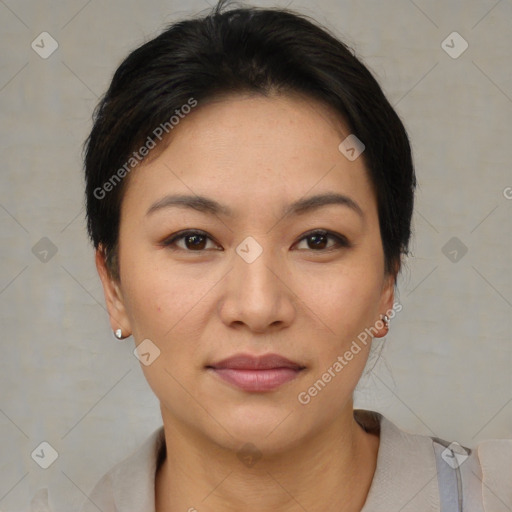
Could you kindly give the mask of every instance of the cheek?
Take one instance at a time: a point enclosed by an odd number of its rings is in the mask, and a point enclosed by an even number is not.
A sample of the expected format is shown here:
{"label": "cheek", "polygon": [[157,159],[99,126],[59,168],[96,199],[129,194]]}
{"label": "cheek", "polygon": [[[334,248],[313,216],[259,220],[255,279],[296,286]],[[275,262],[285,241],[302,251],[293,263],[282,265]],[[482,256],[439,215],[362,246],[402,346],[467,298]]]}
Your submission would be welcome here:
{"label": "cheek", "polygon": [[331,278],[309,292],[308,304],[316,317],[318,324],[325,327],[316,337],[315,343],[318,349],[312,363],[313,372],[302,390],[312,398],[310,404],[312,414],[325,419],[336,413],[351,395],[359,380],[366,364],[371,347],[371,335],[365,330],[372,326],[378,317],[379,296],[381,281],[377,274],[352,268],[331,274]]}
{"label": "cheek", "polygon": [[348,338],[355,336],[362,330],[375,322],[380,298],[380,291],[382,284],[382,279],[374,272],[368,271],[368,267],[362,269],[355,266],[348,266],[338,269],[329,269],[329,275],[317,280],[317,286],[311,286],[311,282],[303,284],[303,296],[307,298],[307,304],[315,316],[321,320],[330,334],[337,337],[339,343],[350,341]]}
{"label": "cheek", "polygon": [[204,323],[210,317],[203,311],[208,304],[208,292],[214,285],[216,280],[209,277],[193,278],[183,271],[178,269],[149,268],[145,267],[138,272],[132,272],[123,277],[126,294],[125,301],[133,332],[133,336],[137,343],[146,338],[153,340],[159,347],[162,352],[171,352],[175,354],[186,351],[193,351]]}
{"label": "cheek", "polygon": [[197,358],[202,328],[202,320],[209,315],[204,315],[204,304],[200,301],[206,292],[198,282],[191,288],[189,279],[174,273],[171,278],[162,278],[165,274],[161,270],[149,271],[145,269],[139,275],[133,273],[125,279],[127,310],[130,320],[136,346],[148,338],[157,348],[158,356],[149,365],[141,364],[141,368],[150,387],[159,399],[173,403],[184,402],[184,393],[180,383],[192,382],[201,360]]}

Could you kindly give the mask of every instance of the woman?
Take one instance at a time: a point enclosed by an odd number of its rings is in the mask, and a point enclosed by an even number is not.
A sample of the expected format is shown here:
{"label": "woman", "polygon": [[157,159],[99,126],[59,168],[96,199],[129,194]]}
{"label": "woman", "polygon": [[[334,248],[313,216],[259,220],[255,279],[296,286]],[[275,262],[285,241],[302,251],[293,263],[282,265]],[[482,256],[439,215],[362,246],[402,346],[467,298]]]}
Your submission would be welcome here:
{"label": "woman", "polygon": [[408,248],[415,179],[407,132],[371,74],[345,45],[305,18],[281,10],[227,9],[222,1],[209,16],[177,23],[130,54],[120,66],[96,112],[85,159],[88,229],[96,250],[96,264],[103,285],[112,328],[118,340],[133,336],[145,378],[160,401],[163,425],[143,447],[104,476],[86,500],[83,510],[122,511],[360,511],[509,510],[512,505],[512,440],[487,441],[472,449],[438,439],[406,433],[377,412],[354,410],[352,396],[369,356],[372,338],[386,336],[391,318],[402,308],[394,299],[396,280]]}

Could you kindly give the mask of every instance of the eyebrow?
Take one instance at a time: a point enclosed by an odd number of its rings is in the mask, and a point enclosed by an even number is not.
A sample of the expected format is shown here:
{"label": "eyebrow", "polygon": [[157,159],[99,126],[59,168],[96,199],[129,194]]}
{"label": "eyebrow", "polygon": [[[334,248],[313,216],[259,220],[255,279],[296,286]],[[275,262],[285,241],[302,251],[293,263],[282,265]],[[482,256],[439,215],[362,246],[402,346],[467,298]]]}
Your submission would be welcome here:
{"label": "eyebrow", "polygon": [[[167,208],[174,207],[194,209],[200,212],[215,215],[223,215],[227,217],[234,217],[235,213],[231,208],[205,196],[191,195],[167,195],[156,202],[147,210],[146,217],[157,211]],[[324,193],[300,199],[285,207],[282,212],[282,216],[293,215],[302,215],[309,212],[328,205],[340,205],[345,206],[351,209],[364,219],[365,217],[364,213],[360,206],[352,199],[346,195],[335,193]]]}

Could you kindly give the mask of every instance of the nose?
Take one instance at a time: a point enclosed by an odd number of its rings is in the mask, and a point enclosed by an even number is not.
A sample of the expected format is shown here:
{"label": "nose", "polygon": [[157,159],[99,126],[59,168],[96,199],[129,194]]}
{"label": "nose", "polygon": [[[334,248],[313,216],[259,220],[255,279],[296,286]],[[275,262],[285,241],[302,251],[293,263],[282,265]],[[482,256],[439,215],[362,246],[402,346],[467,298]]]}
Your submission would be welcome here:
{"label": "nose", "polygon": [[226,284],[223,297],[219,306],[219,313],[224,323],[230,327],[241,327],[245,325],[252,333],[265,333],[277,331],[290,325],[293,321],[296,312],[294,295],[287,278],[283,262],[279,263],[272,256],[270,250],[263,250],[261,254],[253,261],[249,263],[237,254],[234,255],[233,267],[226,277]]}

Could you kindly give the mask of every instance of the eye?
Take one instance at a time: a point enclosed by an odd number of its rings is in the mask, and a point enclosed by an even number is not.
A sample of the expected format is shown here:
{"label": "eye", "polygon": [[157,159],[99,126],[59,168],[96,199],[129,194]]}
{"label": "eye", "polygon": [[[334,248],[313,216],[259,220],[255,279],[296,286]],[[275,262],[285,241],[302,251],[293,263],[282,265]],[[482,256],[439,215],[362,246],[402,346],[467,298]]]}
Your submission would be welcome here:
{"label": "eye", "polygon": [[[350,243],[344,236],[330,232],[326,230],[316,230],[308,233],[299,240],[299,245],[304,239],[309,247],[305,248],[318,252],[342,247],[350,247]],[[329,246],[327,246],[329,238],[335,242]]]}
{"label": "eye", "polygon": [[[213,239],[206,233],[200,230],[188,230],[179,232],[162,242],[162,246],[173,248],[172,246],[188,252],[200,252],[208,249],[207,245],[209,241],[213,242]],[[299,240],[299,245],[303,240],[309,246],[304,249],[317,252],[326,251],[343,247],[350,247],[350,243],[344,236],[324,230],[315,230],[308,233]],[[334,241],[328,246],[329,240]],[[184,241],[181,246],[177,243]]]}
{"label": "eye", "polygon": [[[165,240],[161,245],[168,247],[175,245],[180,249],[190,252],[199,252],[207,249],[206,247],[208,240],[213,241],[205,232],[198,230],[188,230],[174,234],[170,238]],[[183,240],[185,246],[180,246],[176,243]]]}

